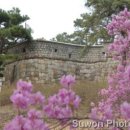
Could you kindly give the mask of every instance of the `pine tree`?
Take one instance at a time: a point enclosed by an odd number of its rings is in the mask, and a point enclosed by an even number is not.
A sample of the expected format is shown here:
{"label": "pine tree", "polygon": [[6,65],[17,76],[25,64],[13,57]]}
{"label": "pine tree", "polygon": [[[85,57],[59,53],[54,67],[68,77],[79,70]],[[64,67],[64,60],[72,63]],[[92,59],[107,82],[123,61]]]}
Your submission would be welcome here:
{"label": "pine tree", "polygon": [[6,11],[2,9],[0,9],[0,77],[3,77],[4,69],[4,67],[5,61],[13,59],[14,59],[18,56],[3,54],[6,52],[4,50],[5,48],[10,46],[14,44],[18,44],[22,42],[29,41],[33,40],[32,39],[31,32],[31,28],[28,28],[24,27],[25,22],[30,19],[29,18],[27,15],[21,15],[20,10],[17,8],[13,8],[12,10]]}
{"label": "pine tree", "polygon": [[3,53],[3,49],[6,47],[11,45],[15,43],[16,44],[20,42],[29,41],[33,40],[32,39],[31,32],[31,28],[25,28],[22,24],[26,22],[30,18],[26,15],[22,15],[21,16],[20,11],[18,8],[14,8],[11,10],[7,11],[0,9],[0,54]]}

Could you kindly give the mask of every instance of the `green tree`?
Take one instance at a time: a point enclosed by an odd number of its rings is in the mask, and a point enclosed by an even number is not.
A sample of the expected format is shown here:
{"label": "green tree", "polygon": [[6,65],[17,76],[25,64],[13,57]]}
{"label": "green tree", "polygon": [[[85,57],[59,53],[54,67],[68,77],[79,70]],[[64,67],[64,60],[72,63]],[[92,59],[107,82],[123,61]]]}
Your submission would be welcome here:
{"label": "green tree", "polygon": [[55,35],[57,36],[49,40],[53,41],[62,42],[68,43],[79,44],[84,44],[87,42],[81,39],[83,39],[81,33],[75,31],[74,33],[69,35],[69,34],[66,33],[68,32],[59,33],[61,34]]}
{"label": "green tree", "polygon": [[74,23],[75,28],[76,26],[76,31],[73,33],[78,32],[75,36],[80,34],[81,37],[82,35],[83,40],[87,41],[87,43],[97,43],[98,40],[107,41],[113,40],[112,39],[108,34],[106,30],[106,28],[107,24],[111,21],[112,15],[116,14],[120,11],[124,9],[124,7],[130,8],[130,0],[87,0],[87,3],[86,1],[85,5],[89,12],[81,14],[81,18],[75,20]]}
{"label": "green tree", "polygon": [[57,37],[50,39],[53,41],[63,42],[70,43],[71,41],[70,35],[68,34],[66,33],[68,32],[64,32],[62,33],[55,36]]}
{"label": "green tree", "polygon": [[[75,31],[70,35],[66,34],[67,37],[61,38],[60,41],[64,42],[68,41],[75,44],[87,44],[88,46],[94,44],[98,43],[100,41],[104,42],[109,41],[111,41],[113,38],[109,36],[106,30],[106,28],[107,24],[111,21],[112,15],[116,14],[115,15],[126,7],[129,9],[130,9],[130,0],[86,0],[86,1],[85,5],[88,10],[86,13],[81,14],[81,18],[79,18],[74,21]],[[58,36],[62,36],[63,33],[59,34],[58,35]],[[58,41],[60,40],[56,38],[55,40]]]}
{"label": "green tree", "polygon": [[16,44],[20,42],[28,41],[32,40],[31,32],[31,28],[25,28],[23,25],[23,23],[27,21],[28,19],[29,21],[29,17],[26,15],[22,15],[21,16],[20,11],[18,8],[14,8],[11,10],[7,11],[0,9],[0,54],[4,52],[3,51],[4,48],[13,44],[16,43]]}
{"label": "green tree", "polygon": [[27,28],[23,26],[23,22],[24,24],[28,19],[29,21],[29,17],[26,15],[22,15],[21,16],[20,11],[18,8],[14,8],[11,10],[7,11],[0,9],[0,77],[3,77],[4,73],[3,75],[4,69],[4,65],[5,61],[16,59],[18,56],[6,54],[6,55],[4,54],[3,56],[4,50],[5,48],[12,45],[13,44],[17,44],[21,42],[30,41],[32,40],[31,32],[31,28]]}

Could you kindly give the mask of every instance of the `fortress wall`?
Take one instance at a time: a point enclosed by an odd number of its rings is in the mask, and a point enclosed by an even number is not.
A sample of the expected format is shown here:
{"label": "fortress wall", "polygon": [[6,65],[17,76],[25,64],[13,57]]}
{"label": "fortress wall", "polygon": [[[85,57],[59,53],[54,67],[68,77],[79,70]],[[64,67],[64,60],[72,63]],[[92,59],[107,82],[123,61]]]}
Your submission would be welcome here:
{"label": "fortress wall", "polygon": [[13,83],[13,82],[18,80],[19,79],[27,80],[31,80],[33,83],[38,84],[54,82],[58,81],[61,76],[65,74],[71,74],[76,75],[76,79],[83,80],[87,80],[98,81],[106,79],[108,72],[112,71],[111,70],[114,66],[115,65],[113,61],[110,60],[112,59],[107,59],[109,60],[105,62],[89,63],[81,63],[70,61],[55,60],[49,59],[29,59],[27,60],[22,60],[6,65],[6,70],[5,77],[6,83]]}
{"label": "fortress wall", "polygon": [[17,79],[30,80],[36,84],[40,84],[58,81],[61,76],[65,74],[71,74],[76,75],[76,78],[80,80],[93,80],[91,81],[98,80],[102,80],[106,79],[107,75],[112,69],[115,65],[116,63],[109,58],[108,59],[105,55],[105,50],[103,46],[94,46],[89,49],[88,53],[85,53],[81,58],[81,52],[85,46],[81,45],[77,45],[61,43],[46,41],[35,41],[32,43],[24,44],[18,45],[20,46],[15,46],[9,49],[8,48],[8,53],[14,53],[22,55],[20,59],[14,62],[6,64],[5,75],[5,83],[14,83],[12,82],[19,80]]}

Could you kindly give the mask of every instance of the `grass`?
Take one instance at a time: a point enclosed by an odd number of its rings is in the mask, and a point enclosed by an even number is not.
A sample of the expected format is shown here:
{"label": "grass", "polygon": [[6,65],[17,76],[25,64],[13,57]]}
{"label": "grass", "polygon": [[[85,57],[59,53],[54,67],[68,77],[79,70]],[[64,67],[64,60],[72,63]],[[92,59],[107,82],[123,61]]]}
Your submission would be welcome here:
{"label": "grass", "polygon": [[13,86],[6,86],[2,87],[2,89],[0,93],[0,106],[2,106],[7,105],[11,103],[10,99],[10,95],[14,92],[12,91],[16,88]]}
{"label": "grass", "polygon": [[[85,117],[90,111],[90,103],[93,102],[97,103],[98,102],[100,98],[98,94],[99,90],[107,86],[106,82],[104,81],[100,82],[84,81],[77,81],[77,82],[74,87],[73,86],[75,92],[80,96],[82,101],[81,102],[80,109],[78,110],[76,115]],[[2,88],[2,92],[0,94],[0,116],[3,115],[2,119],[3,118],[7,118],[3,120],[10,120],[10,117],[12,117],[12,115],[8,113],[13,112],[13,111],[10,100],[10,96],[15,88],[16,85],[12,85],[10,86],[6,86]],[[52,95],[58,91],[61,87],[59,83],[55,84],[45,85],[40,85],[38,86],[34,85],[34,91],[41,91],[46,97],[50,97],[48,96]],[[0,127],[2,128],[1,124]],[[3,112],[4,114],[1,113]],[[2,110],[3,109],[5,110]],[[9,116],[6,116],[7,115]]]}
{"label": "grass", "polygon": [[[74,86],[74,88],[73,86],[75,92],[80,96],[82,100],[82,104],[84,104],[84,105],[87,109],[89,111],[90,102],[96,102],[98,101],[100,97],[98,95],[98,91],[108,85],[106,83],[105,81],[100,82],[84,81],[77,81],[77,82]],[[38,86],[34,85],[34,91],[40,91],[46,96],[44,97],[49,97],[49,96],[54,94],[54,93],[58,92],[58,91],[61,87],[61,86],[58,82],[57,84],[43,85],[44,86],[40,85]],[[7,105],[11,103],[9,97],[10,99],[10,95],[13,93],[13,89],[14,90],[16,85],[14,84],[10,86],[6,86],[2,88],[2,92],[0,94],[0,106],[2,106]]]}

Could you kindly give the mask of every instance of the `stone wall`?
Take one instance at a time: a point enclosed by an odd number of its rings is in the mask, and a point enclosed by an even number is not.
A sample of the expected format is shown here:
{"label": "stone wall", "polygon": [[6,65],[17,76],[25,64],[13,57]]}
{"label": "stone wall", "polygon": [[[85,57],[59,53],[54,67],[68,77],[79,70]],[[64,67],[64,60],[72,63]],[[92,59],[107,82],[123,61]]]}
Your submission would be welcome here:
{"label": "stone wall", "polygon": [[78,79],[84,80],[104,80],[104,79],[110,71],[114,65],[113,60],[112,62],[109,58],[107,62],[88,63],[81,63],[70,61],[55,60],[47,59],[29,59],[27,60],[21,60],[7,65],[6,67],[6,71],[5,75],[6,79],[6,82],[11,83],[18,80],[19,79],[30,80],[35,83],[38,84],[53,82],[57,81],[63,74],[71,74],[76,75],[77,80]]}
{"label": "stone wall", "polygon": [[84,47],[85,46],[79,45],[68,44],[46,41],[34,41],[33,43],[23,44],[21,44],[8,49],[8,53],[13,53],[20,54],[21,58],[18,60],[11,63],[7,63],[6,65],[5,74],[5,79],[6,83],[14,83],[12,82],[19,80],[17,79],[30,80],[34,83],[39,84],[40,84],[58,81],[61,76],[65,74],[71,74],[76,75],[76,78],[80,80],[104,80],[106,77],[108,73],[115,65],[115,64],[111,59],[106,57],[105,53],[106,49],[102,46],[94,46],[90,48],[88,53],[85,53],[81,58],[82,51]]}
{"label": "stone wall", "polygon": [[82,53],[84,46],[85,45],[81,45],[69,44],[56,42],[46,41],[33,41],[32,43],[28,43],[22,44],[12,47],[8,49],[8,53],[13,53],[20,54],[20,53],[26,58],[32,58],[36,57],[47,58],[56,59],[65,60],[81,62],[94,62],[105,61],[106,59],[106,57],[104,55],[104,47],[100,45],[101,46],[94,46],[90,48],[88,53],[84,53],[83,57],[82,55],[81,57]]}

